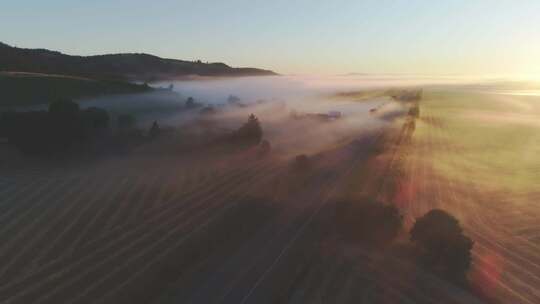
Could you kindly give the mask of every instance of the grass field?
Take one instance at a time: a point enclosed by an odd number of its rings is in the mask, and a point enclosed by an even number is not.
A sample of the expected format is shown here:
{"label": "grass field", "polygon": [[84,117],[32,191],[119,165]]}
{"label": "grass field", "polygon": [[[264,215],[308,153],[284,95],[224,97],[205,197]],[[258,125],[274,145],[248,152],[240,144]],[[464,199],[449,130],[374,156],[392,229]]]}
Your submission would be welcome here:
{"label": "grass field", "polygon": [[490,298],[503,303],[540,303],[540,212],[538,208],[540,172],[540,110],[539,97],[505,95],[456,91],[433,90],[425,92],[412,143],[401,150],[405,163],[406,177],[395,200],[406,212],[409,225],[419,216],[433,208],[442,208],[456,215],[464,225],[466,233],[475,240],[474,253],[474,264],[470,276],[474,286]]}
{"label": "grass field", "polygon": [[[0,302],[21,303],[250,303],[273,302],[288,294],[287,290],[294,287],[298,269],[310,257],[318,255],[313,230],[317,221],[342,183],[371,156],[371,146],[387,124],[381,123],[367,133],[361,124],[343,140],[335,138],[340,144],[327,144],[326,149],[310,149],[311,168],[303,173],[291,169],[292,158],[277,153],[261,159],[253,149],[200,149],[195,152],[162,153],[172,142],[166,137],[139,148],[131,154],[87,162],[46,162],[21,158],[21,163],[2,163],[3,174],[0,180],[0,256],[4,262],[0,266]],[[299,130],[286,136],[305,137],[306,132]],[[338,122],[321,125],[329,128]]]}
{"label": "grass field", "polygon": [[[384,111],[397,111],[396,119],[367,132],[364,126],[356,126],[352,133],[310,156],[314,166],[305,172],[291,171],[291,158],[280,155],[260,159],[250,150],[209,150],[205,153],[158,153],[165,142],[158,141],[127,156],[84,164],[70,163],[63,166],[28,160],[19,165],[4,163],[0,184],[0,260],[0,302],[17,303],[257,303],[482,303],[481,293],[493,303],[538,303],[540,298],[540,212],[536,205],[540,195],[536,185],[540,173],[538,120],[540,112],[536,97],[475,93],[470,91],[426,89],[415,124],[408,124],[403,109],[383,108],[374,115],[364,106],[365,115],[384,117]],[[459,218],[467,234],[475,241],[472,267],[469,276],[476,293],[448,282],[419,267],[412,257],[406,231],[387,251],[367,250],[361,246],[346,244],[332,235],[334,201],[344,196],[354,198],[369,197],[397,205],[404,214],[407,229],[420,216],[434,208],[443,208]],[[289,136],[306,137],[307,132],[298,130]]]}

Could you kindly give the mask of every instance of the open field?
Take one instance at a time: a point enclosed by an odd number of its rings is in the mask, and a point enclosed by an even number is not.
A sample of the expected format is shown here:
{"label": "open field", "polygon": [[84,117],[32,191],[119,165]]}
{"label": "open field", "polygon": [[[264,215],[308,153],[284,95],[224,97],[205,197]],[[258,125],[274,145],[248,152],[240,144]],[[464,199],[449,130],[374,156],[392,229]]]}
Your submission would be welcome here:
{"label": "open field", "polygon": [[[373,147],[386,140],[382,135],[397,128],[391,123],[382,123],[366,132],[360,125],[355,131],[310,155],[312,167],[304,172],[293,169],[290,157],[259,157],[250,150],[170,154],[152,154],[155,149],[144,146],[127,156],[83,163],[70,162],[63,166],[42,164],[38,161],[15,164],[5,163],[0,183],[1,203],[0,255],[3,261],[0,267],[0,302],[13,303],[175,303],[250,303],[273,302],[286,299],[298,280],[297,273],[307,261],[319,256],[317,223],[348,178],[373,156]],[[291,136],[304,136],[300,129]]]}
{"label": "open field", "polygon": [[[389,303],[538,303],[540,296],[536,290],[540,284],[539,212],[534,204],[540,196],[536,186],[540,164],[536,156],[540,150],[538,97],[502,95],[451,90],[428,89],[420,103],[420,116],[411,124],[401,106],[389,99],[377,100],[372,104],[359,103],[361,111],[338,122],[317,122],[291,119],[286,109],[279,115],[275,107],[254,108],[260,117],[275,116],[267,121],[268,138],[275,144],[272,154],[262,158],[251,150],[210,149],[206,152],[192,153],[174,149],[167,138],[142,146],[129,155],[84,163],[69,162],[61,166],[23,159],[20,164],[2,163],[0,215],[0,302],[15,303]],[[451,284],[415,264],[406,232],[385,250],[372,250],[335,237],[334,201],[344,197],[358,199],[369,197],[400,207],[408,230],[417,218],[433,208],[445,209],[460,219],[467,233],[475,242],[472,268],[469,274],[472,290]],[[311,167],[305,170],[295,170],[291,158],[302,149],[310,150]],[[363,117],[380,121],[358,125],[353,121]],[[223,116],[226,124],[246,113]],[[277,132],[286,122],[288,134]],[[374,106],[380,109],[373,114],[368,110]],[[306,143],[319,139],[316,146]]]}
{"label": "open field", "polygon": [[404,210],[408,224],[412,225],[413,219],[433,208],[445,209],[458,217],[465,227],[465,231],[475,242],[473,259],[474,263],[470,276],[474,287],[491,299],[501,303],[540,303],[538,290],[540,286],[540,245],[538,236],[540,232],[540,211],[537,206],[540,195],[538,188],[540,161],[539,155],[540,147],[540,98],[532,96],[517,96],[467,92],[434,90],[426,92],[420,108],[420,117],[416,122],[416,129],[411,144],[403,147],[400,152],[404,160],[405,177],[396,196],[392,200]]}

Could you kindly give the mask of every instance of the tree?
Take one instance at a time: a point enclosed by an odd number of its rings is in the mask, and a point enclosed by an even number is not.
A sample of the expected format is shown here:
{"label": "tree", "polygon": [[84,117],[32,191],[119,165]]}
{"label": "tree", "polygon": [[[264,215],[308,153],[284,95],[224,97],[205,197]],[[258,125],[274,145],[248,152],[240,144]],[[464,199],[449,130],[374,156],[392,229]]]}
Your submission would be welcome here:
{"label": "tree", "polygon": [[26,153],[40,155],[52,155],[69,151],[71,146],[96,135],[100,135],[108,129],[109,116],[106,110],[94,107],[81,111],[78,104],[70,100],[56,100],[50,104],[49,111],[10,112],[0,115],[0,129],[3,129],[3,135],[7,137],[9,142],[13,144],[22,151]]}
{"label": "tree", "polygon": [[235,139],[240,142],[251,145],[255,144],[259,144],[262,138],[262,129],[260,123],[258,119],[254,114],[249,114],[248,121],[241,126],[235,133]]}
{"label": "tree", "polygon": [[227,101],[230,104],[238,104],[241,100],[240,98],[234,95],[229,95]]}
{"label": "tree", "polygon": [[442,210],[434,209],[417,219],[410,233],[412,241],[419,245],[422,251],[421,260],[424,264],[453,278],[462,278],[470,266],[471,262],[471,250],[473,246],[473,241],[468,237],[464,235],[457,219],[448,213]]}
{"label": "tree", "polygon": [[189,109],[196,108],[198,106],[193,97],[188,97],[188,98],[185,103],[185,107]]}
{"label": "tree", "polygon": [[150,129],[149,134],[151,138],[155,138],[159,135],[161,131],[159,126],[157,122],[158,121],[154,121],[151,128]]}

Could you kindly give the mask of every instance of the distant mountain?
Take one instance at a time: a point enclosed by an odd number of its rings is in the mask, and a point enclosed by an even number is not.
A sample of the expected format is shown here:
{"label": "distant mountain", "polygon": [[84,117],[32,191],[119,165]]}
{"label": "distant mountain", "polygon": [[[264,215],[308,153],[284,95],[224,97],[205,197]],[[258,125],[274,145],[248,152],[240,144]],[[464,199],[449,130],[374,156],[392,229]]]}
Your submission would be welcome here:
{"label": "distant mountain", "polygon": [[148,81],[172,79],[193,75],[204,76],[253,76],[278,75],[272,71],[253,68],[235,68],[222,63],[205,63],[198,61],[193,62],[173,59],[166,59],[147,54],[135,53],[113,54],[90,56],[73,56],[54,51],[43,49],[28,49],[13,47],[0,42],[0,71],[9,71],[64,75],[85,77],[97,79],[133,80]]}

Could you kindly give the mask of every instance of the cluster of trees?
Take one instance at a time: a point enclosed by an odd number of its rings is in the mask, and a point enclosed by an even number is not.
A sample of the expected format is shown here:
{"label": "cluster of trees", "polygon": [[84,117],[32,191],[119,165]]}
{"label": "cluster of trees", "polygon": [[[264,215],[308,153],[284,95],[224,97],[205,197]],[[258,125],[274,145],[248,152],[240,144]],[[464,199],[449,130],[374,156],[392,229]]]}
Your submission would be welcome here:
{"label": "cluster of trees", "polygon": [[419,117],[420,111],[418,102],[415,102],[411,108],[409,109],[408,114],[408,115],[412,117],[417,118]]}
{"label": "cluster of trees", "polygon": [[190,109],[199,108],[203,106],[201,103],[196,102],[194,98],[192,97],[188,97],[185,103],[185,108]]}
{"label": "cluster of trees", "polygon": [[83,140],[103,133],[108,130],[110,118],[106,110],[98,108],[89,108],[81,111],[78,104],[69,100],[58,100],[49,105],[48,111],[10,112],[2,113],[0,120],[0,124],[2,131],[9,141],[21,150],[25,152],[36,154],[43,154],[59,152],[67,149],[74,144]]}
{"label": "cluster of trees", "polygon": [[[136,120],[132,115],[122,114],[117,117],[117,129],[116,136],[111,136],[110,117],[106,110],[95,107],[80,109],[78,104],[70,100],[58,100],[50,104],[47,111],[11,112],[0,113],[0,136],[7,138],[9,143],[14,145],[24,153],[39,155],[50,155],[65,152],[75,145],[94,139],[105,138],[112,139],[104,142],[117,148],[143,141],[143,131],[136,128]],[[155,120],[148,133],[148,138],[152,139],[158,137],[162,131]]]}
{"label": "cluster of trees", "polygon": [[422,99],[423,95],[423,90],[421,89],[410,89],[406,90],[393,90],[389,92],[391,96],[392,97],[396,100],[401,101],[418,101]]}
{"label": "cluster of trees", "polygon": [[[450,214],[442,210],[434,209],[417,219],[410,232],[410,240],[416,249],[418,259],[421,264],[435,272],[455,281],[464,281],[466,272],[469,268],[471,263],[471,252],[474,242],[464,234],[458,220]],[[345,240],[357,242],[370,246],[380,246],[389,243],[396,238],[402,229],[402,217],[395,206],[369,200],[360,201],[341,201],[336,205],[337,229],[340,234]]]}

